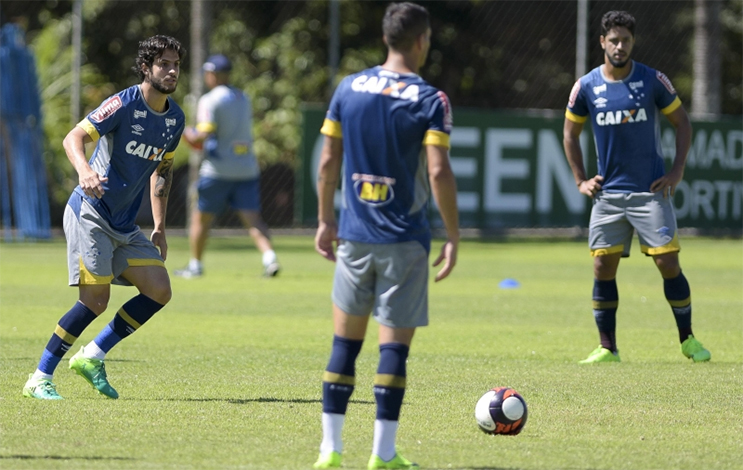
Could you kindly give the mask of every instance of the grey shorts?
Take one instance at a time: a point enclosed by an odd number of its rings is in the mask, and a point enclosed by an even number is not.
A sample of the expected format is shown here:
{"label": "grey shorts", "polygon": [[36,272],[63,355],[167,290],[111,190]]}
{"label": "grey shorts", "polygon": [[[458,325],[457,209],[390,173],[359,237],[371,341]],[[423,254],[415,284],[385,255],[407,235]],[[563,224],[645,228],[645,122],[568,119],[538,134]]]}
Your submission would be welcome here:
{"label": "grey shorts", "polygon": [[642,252],[649,256],[680,251],[675,213],[670,198],[664,198],[661,193],[608,193],[601,191],[594,197],[589,229],[589,247],[593,256],[621,253],[623,257],[628,257],[634,231],[637,232]]}
{"label": "grey shorts", "polygon": [[344,240],[339,243],[336,255],[337,259],[332,295],[332,299],[335,305],[345,312],[352,315],[365,316],[371,313],[380,324],[395,328],[425,327],[428,323],[428,254],[422,245],[416,241],[388,244],[370,244]]}
{"label": "grey shorts", "polygon": [[136,226],[134,230],[125,233],[114,230],[90,205],[83,201],[81,207],[79,217],[69,205],[65,209],[63,225],[67,243],[69,285],[103,285],[107,284],[132,285],[127,280],[120,276],[127,268],[137,266],[164,266],[164,262],[158,250]]}

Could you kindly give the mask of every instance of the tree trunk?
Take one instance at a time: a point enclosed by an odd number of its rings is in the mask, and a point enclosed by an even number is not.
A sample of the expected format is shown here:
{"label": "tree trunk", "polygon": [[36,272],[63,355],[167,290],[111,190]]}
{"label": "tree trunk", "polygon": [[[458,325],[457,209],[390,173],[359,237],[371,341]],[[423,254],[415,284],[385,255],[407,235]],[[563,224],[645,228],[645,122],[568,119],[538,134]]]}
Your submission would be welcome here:
{"label": "tree trunk", "polygon": [[719,115],[721,111],[721,53],[720,20],[721,2],[717,0],[695,0],[694,56],[693,65],[693,85],[691,111],[695,118],[713,118]]}

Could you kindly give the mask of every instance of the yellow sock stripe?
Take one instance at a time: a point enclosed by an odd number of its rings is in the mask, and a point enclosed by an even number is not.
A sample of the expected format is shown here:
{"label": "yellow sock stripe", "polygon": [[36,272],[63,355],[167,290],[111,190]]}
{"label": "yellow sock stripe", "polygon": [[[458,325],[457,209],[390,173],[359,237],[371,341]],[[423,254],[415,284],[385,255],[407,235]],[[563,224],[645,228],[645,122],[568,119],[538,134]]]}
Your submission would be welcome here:
{"label": "yellow sock stripe", "polygon": [[127,323],[135,329],[135,330],[142,326],[141,325],[129,315],[126,312],[123,308],[123,307],[116,313],[124,319],[126,323]]}
{"label": "yellow sock stripe", "polygon": [[59,337],[65,342],[69,344],[74,344],[74,343],[78,338],[74,336],[69,333],[63,328],[61,326],[57,325],[55,329],[54,333]]}
{"label": "yellow sock stripe", "polygon": [[618,301],[595,301],[594,299],[593,304],[593,309],[616,309],[618,306]]}
{"label": "yellow sock stripe", "polygon": [[379,386],[394,388],[406,388],[406,377],[397,376],[392,374],[375,374],[374,385]]}
{"label": "yellow sock stripe", "polygon": [[327,371],[324,371],[323,376],[323,382],[340,384],[347,385],[355,386],[355,377],[336,373]]}
{"label": "yellow sock stripe", "polygon": [[689,306],[691,303],[691,297],[687,297],[686,299],[680,300],[673,300],[667,299],[667,300],[671,307],[677,308],[681,308]]}

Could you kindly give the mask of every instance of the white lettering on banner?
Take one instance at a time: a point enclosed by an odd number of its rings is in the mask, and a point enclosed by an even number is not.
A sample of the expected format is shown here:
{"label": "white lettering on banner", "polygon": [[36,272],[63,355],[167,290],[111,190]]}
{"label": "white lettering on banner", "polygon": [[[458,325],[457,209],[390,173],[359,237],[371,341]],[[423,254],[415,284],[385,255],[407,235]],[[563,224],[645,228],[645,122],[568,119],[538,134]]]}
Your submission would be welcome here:
{"label": "white lettering on banner", "polygon": [[[723,136],[723,132],[719,130],[714,130],[708,135],[707,129],[701,129],[694,134],[692,144],[687,157],[686,168],[708,169],[712,167],[715,160],[721,169],[738,170],[743,169],[743,131],[733,130],[727,132],[727,139]],[[665,128],[661,140],[663,157],[672,161],[675,156],[675,131],[671,128]]]}
{"label": "white lettering on banner", "polygon": [[[454,127],[451,132],[450,141],[453,153],[455,148],[478,148],[481,143],[481,133],[479,128],[473,127]],[[461,157],[452,155],[450,159],[453,172],[457,178],[467,178],[472,179],[478,176],[476,157]],[[458,209],[464,212],[477,212],[480,208],[480,193],[473,191],[457,191],[457,203]],[[436,204],[432,197],[431,202]]]}
{"label": "white lettering on banner", "polygon": [[507,159],[503,158],[503,149],[508,148],[526,149],[532,147],[532,132],[528,129],[487,129],[485,143],[485,156],[484,205],[487,212],[529,213],[532,203],[531,194],[525,193],[502,193],[502,180],[509,179],[527,179],[529,175],[529,162],[524,159],[511,158]]}
{"label": "white lettering on banner", "polygon": [[[676,214],[679,219],[690,218],[696,222],[702,215],[708,220],[725,220],[729,218],[740,222],[743,205],[743,182],[719,180],[718,181],[696,180],[690,184],[686,181],[681,181],[675,189],[674,203]],[[714,203],[716,199],[717,205],[717,210],[715,210]]]}
{"label": "white lettering on banner", "polygon": [[[573,214],[582,214],[585,210],[585,205],[587,198],[576,189],[573,175],[563,151],[561,144],[558,140],[555,131],[543,129],[538,131],[537,146],[536,204],[536,211],[542,214],[548,214],[552,212],[553,206],[553,176],[569,212]],[[583,151],[584,159],[587,153]]]}

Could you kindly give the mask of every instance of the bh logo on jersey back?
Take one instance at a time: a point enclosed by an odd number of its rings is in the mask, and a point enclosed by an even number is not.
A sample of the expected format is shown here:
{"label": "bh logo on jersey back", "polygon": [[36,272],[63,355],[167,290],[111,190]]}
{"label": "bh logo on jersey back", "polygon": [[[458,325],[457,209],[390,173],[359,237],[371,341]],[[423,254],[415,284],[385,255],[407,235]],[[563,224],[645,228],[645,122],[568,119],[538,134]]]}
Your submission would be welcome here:
{"label": "bh logo on jersey back", "polygon": [[615,125],[638,122],[647,121],[647,115],[644,108],[638,108],[640,109],[610,111],[596,113],[596,123],[600,126]]}
{"label": "bh logo on jersey back", "polygon": [[132,140],[126,145],[125,150],[128,154],[149,160],[157,161],[161,161],[165,148],[158,148]]}
{"label": "bh logo on jersey back", "polygon": [[357,197],[361,202],[368,205],[380,207],[386,205],[394,199],[394,191],[393,186],[395,182],[394,178],[383,177],[379,176],[359,174],[351,175],[354,182],[354,190]]}

